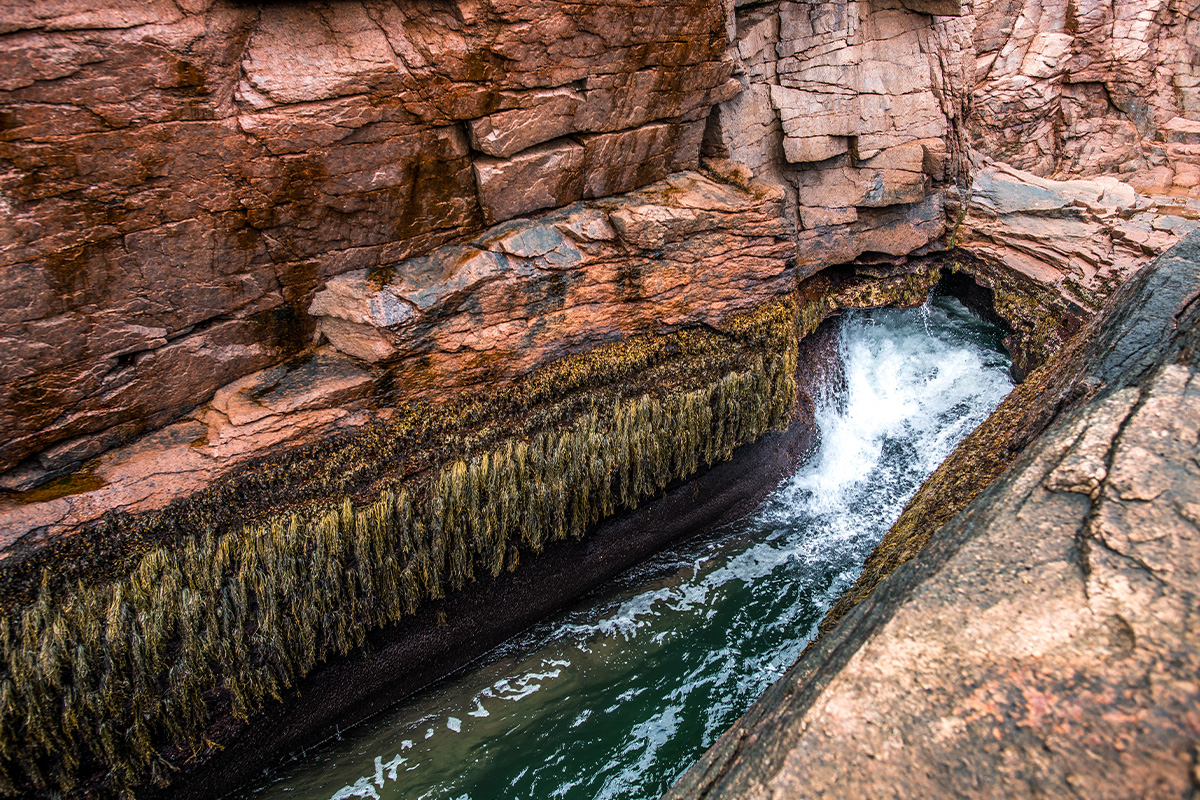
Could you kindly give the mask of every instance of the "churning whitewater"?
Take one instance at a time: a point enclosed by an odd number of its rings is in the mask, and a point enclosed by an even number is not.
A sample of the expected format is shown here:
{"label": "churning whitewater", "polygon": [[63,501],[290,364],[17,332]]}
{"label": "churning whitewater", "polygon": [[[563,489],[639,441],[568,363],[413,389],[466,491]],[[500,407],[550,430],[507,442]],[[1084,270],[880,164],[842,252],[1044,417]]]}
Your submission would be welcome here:
{"label": "churning whitewater", "polygon": [[820,449],[748,521],[675,548],[617,580],[576,608],[504,645],[452,678],[284,765],[250,796],[310,800],[358,798],[588,798],[656,798],[796,660],[830,604],[855,581],[863,561],[928,474],[994,409],[1012,387],[998,332],[951,298],[935,298],[920,309],[851,313],[840,322],[839,346],[844,368],[844,390],[819,402]]}

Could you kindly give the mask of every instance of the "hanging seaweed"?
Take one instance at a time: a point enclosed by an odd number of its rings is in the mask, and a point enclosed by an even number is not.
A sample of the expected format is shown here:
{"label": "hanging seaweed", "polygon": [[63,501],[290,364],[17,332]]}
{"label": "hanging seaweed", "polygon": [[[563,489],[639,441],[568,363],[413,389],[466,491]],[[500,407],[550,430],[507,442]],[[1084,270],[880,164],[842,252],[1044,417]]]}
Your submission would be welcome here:
{"label": "hanging seaweed", "polygon": [[[538,431],[519,427],[481,452],[457,454],[426,474],[379,482],[369,502],[353,502],[349,496],[290,510],[218,536],[205,524],[180,547],[152,547],[122,576],[64,593],[52,591],[48,577],[34,599],[0,626],[0,791],[10,794],[25,786],[71,791],[81,771],[101,772],[108,786],[127,796],[137,784],[167,781],[169,767],[162,754],[167,745],[199,753],[214,704],[224,703],[242,720],[285,693],[326,658],[362,645],[369,630],[385,626],[484,575],[495,577],[556,540],[581,536],[599,520],[636,506],[786,421],[795,396],[795,307],[781,303],[737,331],[751,352],[734,368],[701,382],[664,364],[662,378],[635,395],[586,395],[541,419]],[[698,372],[723,363],[701,331],[677,337],[677,353]],[[589,368],[556,372],[587,388],[609,373],[593,362]],[[640,367],[663,357],[658,345],[630,355],[612,370],[627,377],[626,361]],[[527,391],[536,397],[549,392],[545,381],[532,381]]]}

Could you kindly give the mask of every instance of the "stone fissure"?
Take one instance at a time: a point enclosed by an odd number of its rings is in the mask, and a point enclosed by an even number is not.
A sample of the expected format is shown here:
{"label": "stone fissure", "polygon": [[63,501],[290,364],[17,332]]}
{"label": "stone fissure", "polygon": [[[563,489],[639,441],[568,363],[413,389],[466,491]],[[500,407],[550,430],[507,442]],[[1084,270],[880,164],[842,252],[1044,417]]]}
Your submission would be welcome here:
{"label": "stone fissure", "polygon": [[[1122,393],[1137,395],[1129,401],[1122,402],[1124,409],[1120,416],[1115,432],[1107,438],[1104,451],[1098,459],[1094,453],[1089,455],[1094,460],[1102,460],[1103,464],[1102,470],[1092,470],[1081,484],[1073,480],[1055,481],[1056,473],[1062,467],[1062,463],[1047,475],[1045,486],[1052,490],[1074,491],[1088,496],[1090,505],[1075,538],[1075,547],[1078,554],[1084,595],[1090,604],[1089,580],[1092,572],[1091,548],[1097,544],[1105,546],[1094,534],[1092,528],[1100,503],[1107,494],[1106,489],[1122,433],[1135,417],[1145,398],[1141,390],[1127,389]],[[1093,432],[1091,425],[1087,424],[1081,432],[1080,438]],[[1109,429],[1113,423],[1110,418],[1101,421],[1102,429]],[[1074,454],[1074,444],[1064,455],[1064,461]],[[1084,417],[1085,424],[1091,422]]]}

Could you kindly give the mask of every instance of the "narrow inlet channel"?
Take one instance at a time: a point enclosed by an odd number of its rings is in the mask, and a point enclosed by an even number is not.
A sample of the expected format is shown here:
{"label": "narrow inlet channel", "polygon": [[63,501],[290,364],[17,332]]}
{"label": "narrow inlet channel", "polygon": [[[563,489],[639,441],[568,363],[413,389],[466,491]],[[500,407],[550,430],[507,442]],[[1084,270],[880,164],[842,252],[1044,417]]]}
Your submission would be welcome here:
{"label": "narrow inlet channel", "polygon": [[747,520],[667,551],[607,585],[574,608],[497,648],[469,668],[275,769],[246,799],[343,800],[349,798],[530,799],[656,798],[797,659],[829,605],[855,581],[863,561],[928,474],[995,408],[1012,387],[1000,333],[949,297],[936,297],[920,309],[855,312],[840,321],[839,346],[845,373],[845,390],[818,403],[821,448]]}

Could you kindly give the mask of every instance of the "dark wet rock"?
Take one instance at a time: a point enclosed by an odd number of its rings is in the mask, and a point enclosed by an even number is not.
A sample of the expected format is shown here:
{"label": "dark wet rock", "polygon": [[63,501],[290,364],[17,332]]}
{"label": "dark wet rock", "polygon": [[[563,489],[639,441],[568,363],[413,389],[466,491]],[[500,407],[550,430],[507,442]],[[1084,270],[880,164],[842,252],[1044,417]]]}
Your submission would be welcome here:
{"label": "dark wet rock", "polygon": [[857,592],[859,600],[741,720],[667,793],[670,798],[917,796],[1191,797],[1196,790],[1200,654],[1200,555],[1200,236],[1191,236],[1142,272],[1071,346],[1030,379],[1037,392],[1009,399],[982,431],[999,438],[982,462],[1002,451],[1021,451],[1008,470],[950,522],[932,533],[939,515],[961,508],[945,476],[978,467],[981,437],[970,436],[906,512],[910,531],[929,538],[920,554]]}

